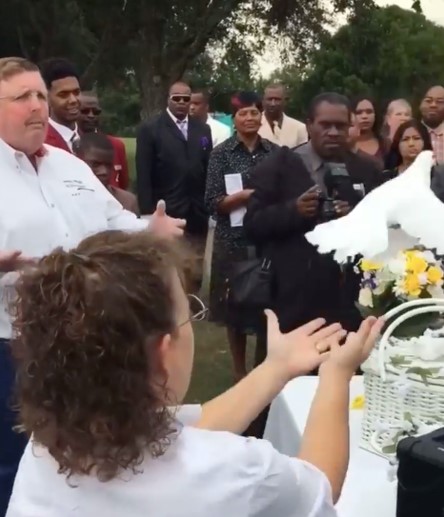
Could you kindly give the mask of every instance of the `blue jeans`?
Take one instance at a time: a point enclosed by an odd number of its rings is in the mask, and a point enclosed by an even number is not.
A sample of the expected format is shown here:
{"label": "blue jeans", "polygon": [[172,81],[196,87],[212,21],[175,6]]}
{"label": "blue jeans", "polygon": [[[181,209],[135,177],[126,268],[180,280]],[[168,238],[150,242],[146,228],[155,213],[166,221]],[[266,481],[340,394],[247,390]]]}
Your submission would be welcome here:
{"label": "blue jeans", "polygon": [[25,435],[14,432],[12,428],[17,422],[17,413],[11,409],[11,404],[15,373],[9,347],[9,341],[0,338],[0,517],[3,517],[6,513],[13,486],[14,481],[18,466],[20,460],[27,442]]}

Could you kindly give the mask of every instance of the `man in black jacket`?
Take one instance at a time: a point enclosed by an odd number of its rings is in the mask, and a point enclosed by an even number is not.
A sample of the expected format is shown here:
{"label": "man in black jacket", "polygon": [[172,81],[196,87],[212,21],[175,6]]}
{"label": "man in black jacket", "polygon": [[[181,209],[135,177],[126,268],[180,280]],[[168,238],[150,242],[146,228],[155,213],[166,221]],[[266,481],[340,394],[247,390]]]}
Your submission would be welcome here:
{"label": "man in black jacket", "polygon": [[[329,255],[321,255],[305,238],[304,234],[325,218],[341,217],[348,213],[361,197],[377,186],[380,173],[372,160],[364,158],[350,151],[347,144],[350,121],[350,109],[348,99],[335,93],[326,93],[315,98],[310,106],[307,126],[311,141],[295,149],[282,148],[258,165],[252,176],[251,187],[255,190],[248,205],[244,225],[247,236],[254,241],[263,252],[271,258],[274,274],[274,309],[278,316],[282,331],[287,332],[317,317],[324,317],[330,322],[340,321],[345,328],[352,329],[359,323],[359,316],[353,307],[358,295],[358,280],[349,268],[341,269]],[[334,199],[333,203],[325,202],[326,198]],[[324,211],[329,204],[331,211]]]}
{"label": "man in black jacket", "polygon": [[187,232],[193,235],[206,235],[208,224],[208,215],[205,208],[204,200],[207,166],[212,147],[211,132],[207,125],[188,117],[191,97],[191,89],[186,83],[178,82],[169,89],[167,109],[162,113],[142,123],[138,130],[136,152],[137,190],[141,215],[152,214],[159,199],[165,199],[169,215],[187,220]]}
{"label": "man in black jacket", "polygon": [[172,85],[169,91],[167,109],[162,113],[142,123],[138,129],[136,150],[137,194],[141,216],[153,213],[159,200],[164,198],[169,216],[186,220],[185,236],[191,241],[199,255],[203,257],[208,227],[208,214],[205,207],[204,199],[208,161],[212,148],[211,128],[196,119],[188,117],[191,98],[191,89],[186,83],[179,82]]}

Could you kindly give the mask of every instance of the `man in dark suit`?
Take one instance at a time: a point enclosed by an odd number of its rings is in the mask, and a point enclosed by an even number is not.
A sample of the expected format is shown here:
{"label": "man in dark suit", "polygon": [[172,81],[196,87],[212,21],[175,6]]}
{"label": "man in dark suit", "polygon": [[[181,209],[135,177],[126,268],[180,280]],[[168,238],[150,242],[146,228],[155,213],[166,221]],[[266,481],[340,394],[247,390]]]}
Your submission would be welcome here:
{"label": "man in dark suit", "polygon": [[169,91],[167,110],[142,123],[138,129],[136,153],[137,189],[140,212],[143,215],[152,213],[158,200],[164,199],[171,217],[186,219],[186,235],[198,249],[199,254],[203,255],[208,227],[208,214],[205,207],[204,199],[208,161],[212,148],[211,130],[207,125],[194,118],[188,118],[191,99],[191,89],[186,83],[179,82],[172,85]]}
{"label": "man in dark suit", "polygon": [[46,60],[40,64],[40,70],[48,91],[50,114],[47,136],[45,140],[45,143],[72,153],[74,144],[79,138],[79,134],[77,122],[79,116],[80,100],[80,91],[79,76],[75,67],[70,61],[60,58],[56,58]]}
{"label": "man in dark suit", "polygon": [[274,308],[278,315],[282,330],[287,332],[317,317],[324,317],[330,322],[340,321],[347,330],[354,330],[359,322],[359,315],[353,307],[358,295],[358,280],[351,269],[346,271],[338,266],[330,255],[322,255],[305,239],[305,234],[320,222],[346,215],[360,199],[379,183],[380,173],[374,161],[351,152],[348,145],[348,133],[350,125],[350,106],[347,98],[335,93],[326,93],[315,98],[310,106],[307,126],[311,141],[295,149],[282,148],[260,164],[252,174],[251,185],[255,190],[250,199],[244,221],[244,229],[249,237],[270,256],[275,276],[275,291]]}

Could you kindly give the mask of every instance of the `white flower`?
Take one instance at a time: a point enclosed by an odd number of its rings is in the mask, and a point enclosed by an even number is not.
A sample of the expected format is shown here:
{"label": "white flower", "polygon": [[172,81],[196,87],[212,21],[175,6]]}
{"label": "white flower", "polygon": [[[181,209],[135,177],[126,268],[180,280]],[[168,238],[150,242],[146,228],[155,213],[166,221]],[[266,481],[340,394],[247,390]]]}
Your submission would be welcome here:
{"label": "white flower", "polygon": [[395,284],[393,288],[393,290],[394,294],[398,297],[402,297],[406,295],[407,294],[404,288],[404,286],[403,279],[399,279]]}
{"label": "white flower", "polygon": [[427,291],[430,295],[432,298],[436,298],[440,299],[444,298],[444,291],[442,287],[440,286],[435,285],[431,285],[427,287]]}
{"label": "white flower", "polygon": [[361,306],[366,307],[373,307],[373,297],[372,292],[370,288],[366,287],[361,289],[359,294],[359,298],[358,302]]}
{"label": "white flower", "polygon": [[426,250],[422,252],[422,254],[423,258],[430,264],[434,264],[438,261],[437,260],[434,254],[429,250]]}
{"label": "white flower", "polygon": [[406,261],[404,256],[398,258],[390,260],[387,265],[388,269],[393,275],[397,276],[401,276],[405,273],[406,265]]}

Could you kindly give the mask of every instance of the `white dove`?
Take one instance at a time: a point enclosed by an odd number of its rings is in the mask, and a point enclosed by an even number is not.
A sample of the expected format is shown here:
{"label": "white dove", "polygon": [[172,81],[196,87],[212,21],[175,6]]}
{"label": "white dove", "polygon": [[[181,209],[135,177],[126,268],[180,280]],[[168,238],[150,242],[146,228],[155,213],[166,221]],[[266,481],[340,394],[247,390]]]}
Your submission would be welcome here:
{"label": "white dove", "polygon": [[318,247],[320,254],[335,251],[334,258],[339,263],[343,263],[359,254],[370,259],[382,261],[394,256],[400,251],[419,245],[436,250],[438,254],[444,254],[444,232],[442,228],[444,221],[444,205],[431,190],[431,173],[434,162],[433,151],[423,151],[406,171],[395,178],[385,183],[368,194],[347,216],[316,226],[313,231],[306,234],[307,241]]}

